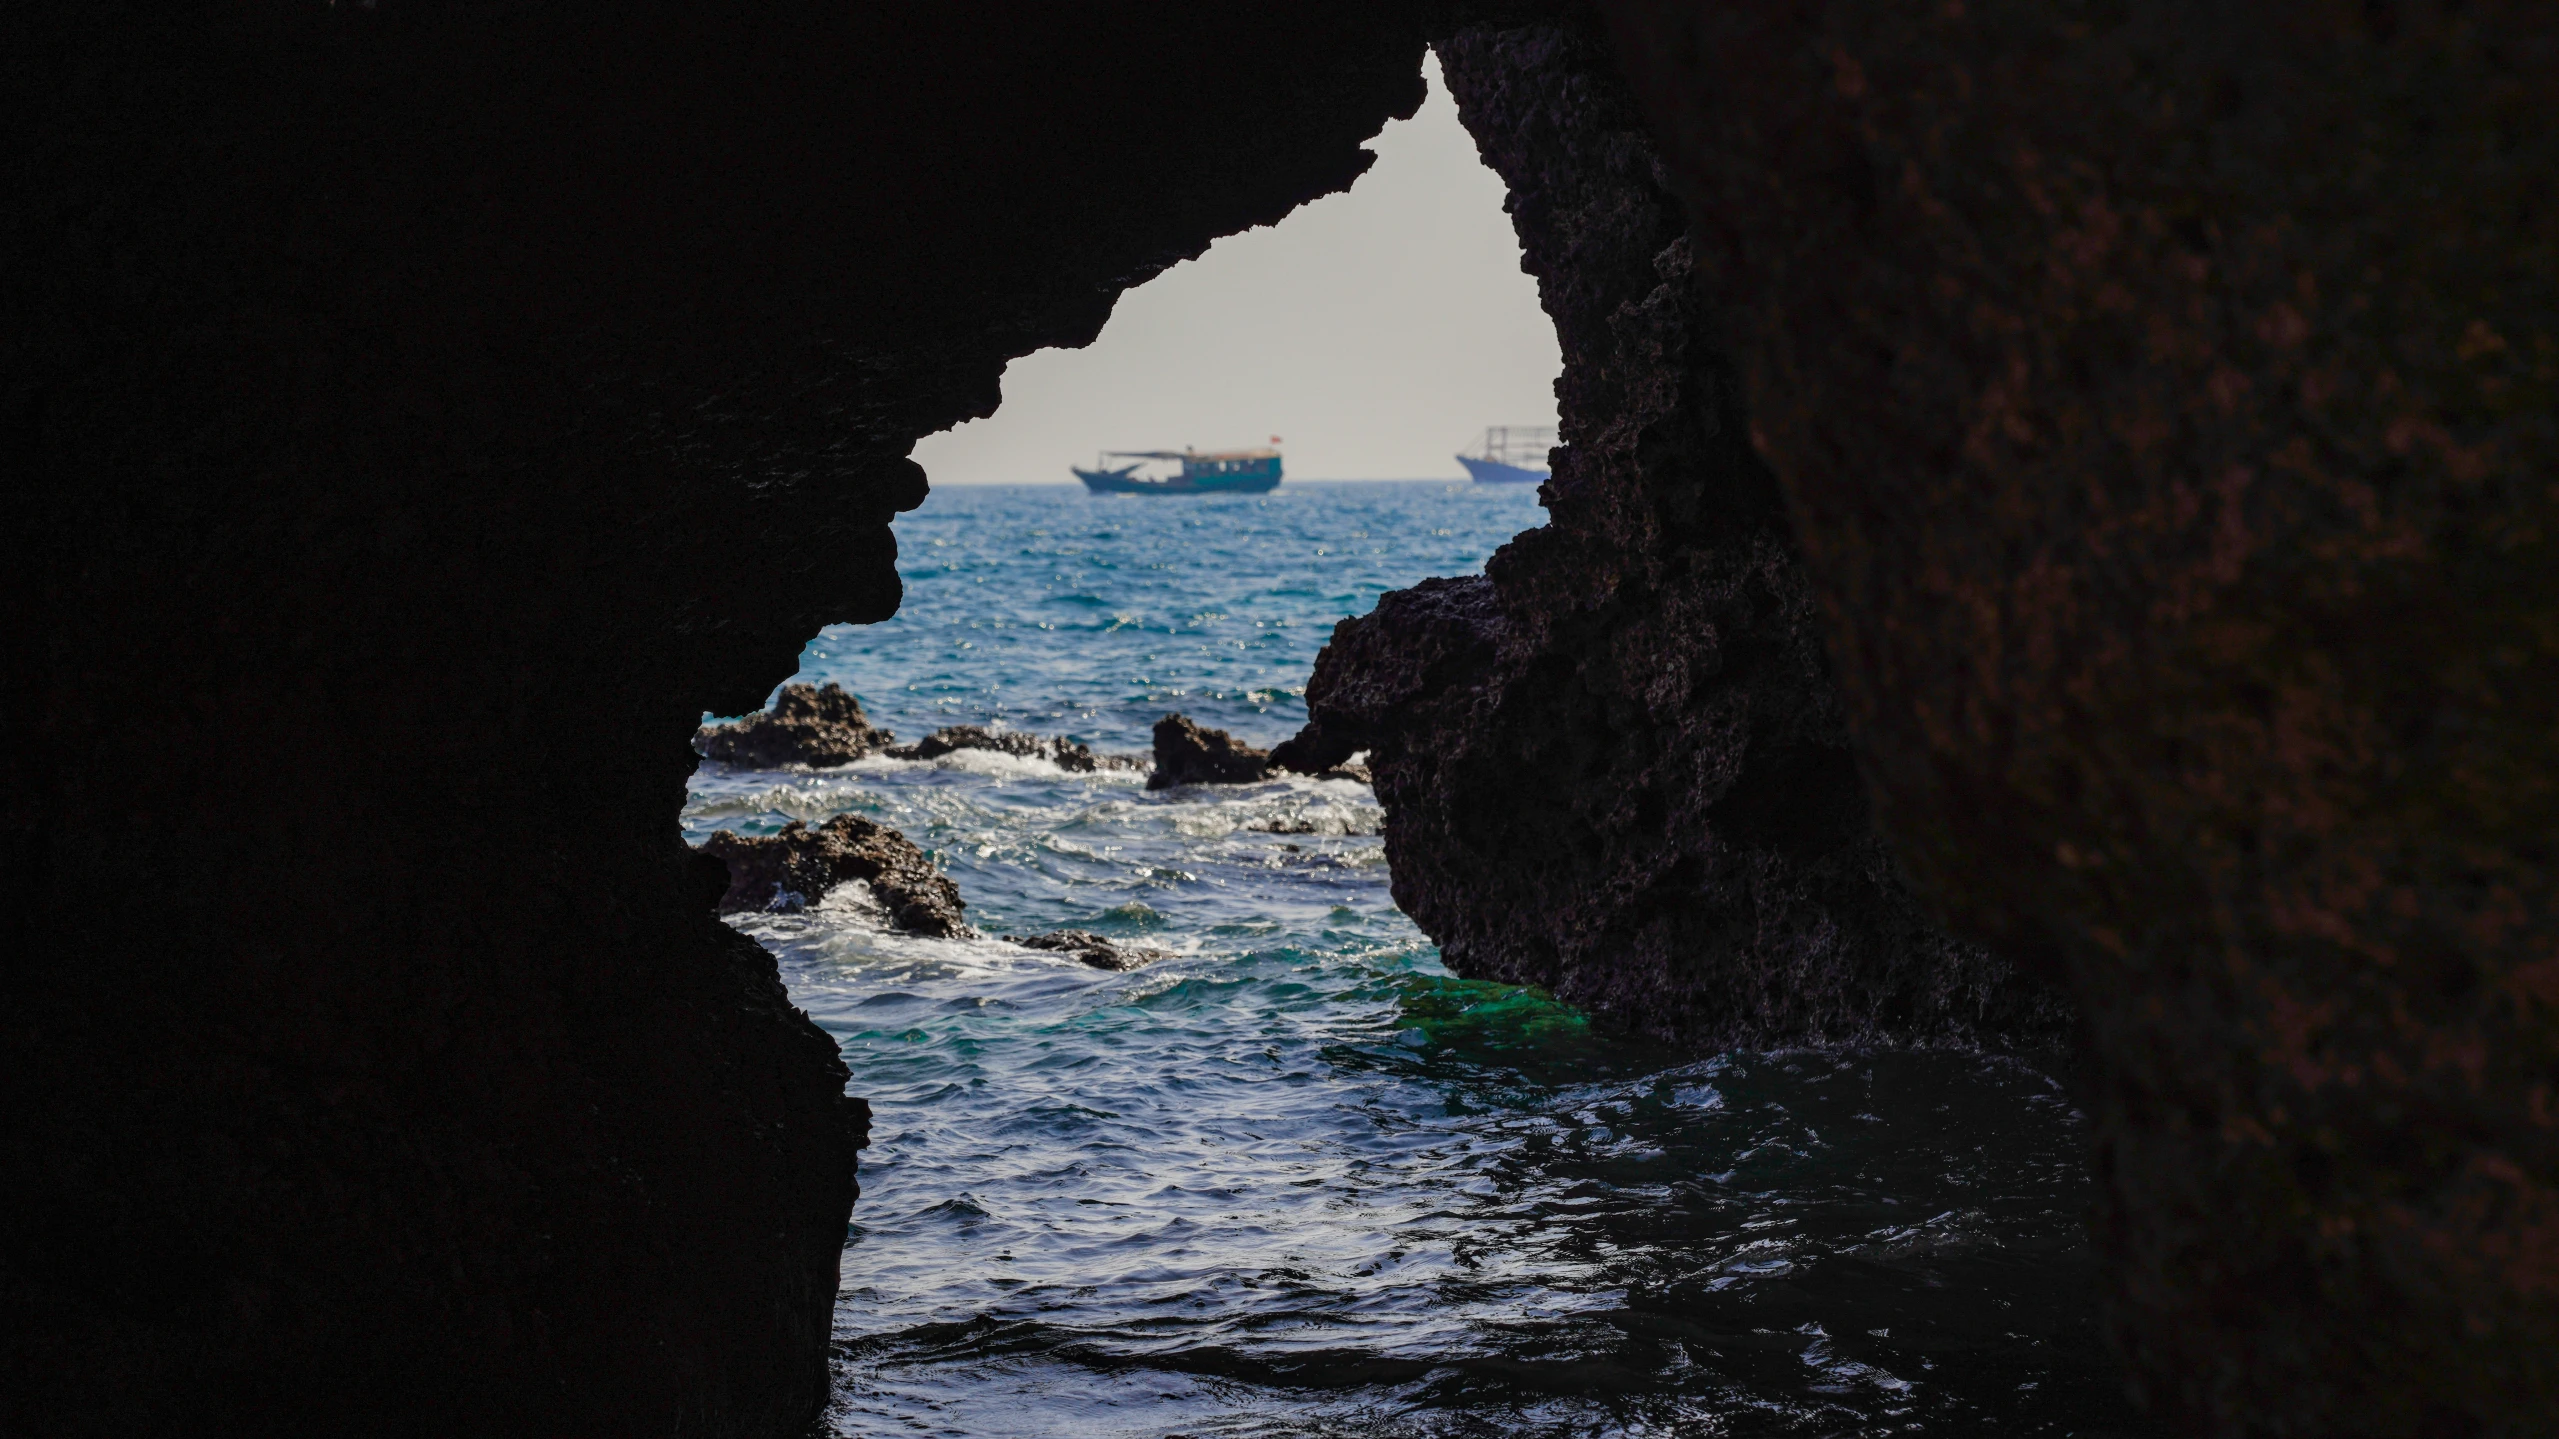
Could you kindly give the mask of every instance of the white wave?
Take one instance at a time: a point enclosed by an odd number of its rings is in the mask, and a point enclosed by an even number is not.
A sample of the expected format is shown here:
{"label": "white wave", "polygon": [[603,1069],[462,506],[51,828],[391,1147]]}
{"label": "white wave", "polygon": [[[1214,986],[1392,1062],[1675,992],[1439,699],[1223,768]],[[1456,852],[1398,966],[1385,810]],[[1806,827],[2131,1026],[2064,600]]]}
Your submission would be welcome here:
{"label": "white wave", "polygon": [[1193,839],[1213,839],[1244,832],[1323,837],[1373,836],[1382,830],[1383,809],[1375,804],[1344,803],[1330,796],[1311,797],[1285,792],[1182,807],[1170,820],[1175,832]]}
{"label": "white wave", "polygon": [[687,808],[687,817],[696,820],[746,819],[774,815],[813,823],[858,807],[868,792],[849,784],[777,784],[755,790],[725,794],[696,795]]}

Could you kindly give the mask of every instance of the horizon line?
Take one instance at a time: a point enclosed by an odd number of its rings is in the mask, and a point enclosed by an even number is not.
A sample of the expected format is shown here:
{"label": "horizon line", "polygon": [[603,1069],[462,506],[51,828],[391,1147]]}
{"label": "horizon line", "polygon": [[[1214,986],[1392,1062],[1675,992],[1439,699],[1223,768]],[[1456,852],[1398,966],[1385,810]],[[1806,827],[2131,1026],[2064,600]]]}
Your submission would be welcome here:
{"label": "horizon line", "polygon": [[[1286,485],[1364,483],[1442,483],[1474,485],[1481,483],[1463,474],[1444,476],[1342,476],[1288,477],[1282,482]],[[937,481],[928,475],[928,485],[951,488],[974,487],[1031,487],[1076,488],[1080,482],[1069,480],[955,480]],[[1529,488],[1525,484],[1496,483],[1485,486],[1492,489]]]}

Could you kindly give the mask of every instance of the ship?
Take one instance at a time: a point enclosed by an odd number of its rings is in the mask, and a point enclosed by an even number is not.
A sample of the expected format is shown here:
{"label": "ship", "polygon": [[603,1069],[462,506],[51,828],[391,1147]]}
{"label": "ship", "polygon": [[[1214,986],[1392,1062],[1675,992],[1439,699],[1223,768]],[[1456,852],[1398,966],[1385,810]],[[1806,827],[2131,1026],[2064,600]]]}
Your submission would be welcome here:
{"label": "ship", "polygon": [[1460,453],[1455,457],[1477,483],[1541,483],[1549,477],[1549,451],[1557,444],[1557,429],[1552,426],[1496,426],[1487,429],[1472,452]]}
{"label": "ship", "polygon": [[[1282,482],[1281,453],[1275,448],[1204,452],[1186,448],[1182,450],[1103,452],[1092,470],[1071,466],[1073,473],[1095,494],[1246,494],[1270,492]],[[1179,466],[1173,474],[1141,477],[1139,471],[1168,462]]]}

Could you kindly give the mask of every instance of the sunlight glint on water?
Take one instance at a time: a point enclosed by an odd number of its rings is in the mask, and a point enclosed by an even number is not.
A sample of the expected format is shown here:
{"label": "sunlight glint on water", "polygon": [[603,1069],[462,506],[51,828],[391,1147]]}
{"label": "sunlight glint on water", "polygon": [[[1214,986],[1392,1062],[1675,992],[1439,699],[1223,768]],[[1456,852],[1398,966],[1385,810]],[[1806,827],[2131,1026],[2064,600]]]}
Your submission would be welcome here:
{"label": "sunlight glint on water", "polygon": [[[826,773],[701,772],[685,819],[689,837],[856,811],[897,826],[937,856],[990,936],[1074,926],[1147,940],[1177,957],[1125,975],[1007,946],[882,935],[847,893],[807,913],[741,919],[779,958],[793,997],[837,1037],[877,1119],[843,1267],[835,1432],[860,1436],[2134,1434],[2095,1332],[2077,1120],[2057,1087],[2029,1066],[1958,1056],[1681,1056],[1623,1043],[1533,993],[1454,979],[1390,898],[1373,798],[1359,785],[1304,780],[1149,795],[1134,775],[1068,776],[1043,763],[967,752],[933,765],[874,760]],[[908,600],[896,621],[828,630],[809,646],[803,677],[840,680],[905,739],[945,723],[990,721],[1134,751],[1168,708],[1269,745],[1303,722],[1301,685],[1333,622],[1426,575],[1470,573],[1508,535],[1543,518],[1530,493],[1434,484],[1290,485],[1265,498],[1103,500],[1057,488],[945,490],[898,525]]]}

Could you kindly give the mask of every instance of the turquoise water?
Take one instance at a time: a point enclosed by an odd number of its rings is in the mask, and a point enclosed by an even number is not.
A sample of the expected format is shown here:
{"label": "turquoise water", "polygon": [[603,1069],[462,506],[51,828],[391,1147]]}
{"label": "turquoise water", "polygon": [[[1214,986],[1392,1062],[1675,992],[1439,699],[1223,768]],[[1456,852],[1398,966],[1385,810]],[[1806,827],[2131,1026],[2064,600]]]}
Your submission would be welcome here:
{"label": "turquoise water", "polygon": [[[1669,1053],[1624,1041],[1534,992],[1455,979],[1389,897],[1373,797],[1357,784],[1306,780],[1149,794],[1134,774],[1067,775],[1042,762],[967,751],[930,764],[876,760],[818,773],[700,772],[684,820],[689,837],[856,811],[897,826],[936,855],[989,935],[1076,926],[1143,940],[1174,955],[1135,973],[1107,973],[996,941],[934,941],[881,933],[856,885],[808,912],[737,920],[776,953],[796,1000],[837,1037],[877,1119],[843,1260],[832,1434],[868,1436],[2133,1435],[2097,1333],[2079,1120],[2058,1084],[2032,1066],[1965,1055]],[[1309,665],[1336,620],[1425,575],[1473,572],[1508,535],[1543,518],[1531,492],[1439,484],[1291,484],[1267,497],[1097,498],[1064,488],[945,489],[898,525],[908,598],[892,622],[824,631],[805,652],[803,677],[840,680],[903,739],[960,721],[1007,725],[1135,751],[1169,708],[1268,745],[1296,730]]]}

